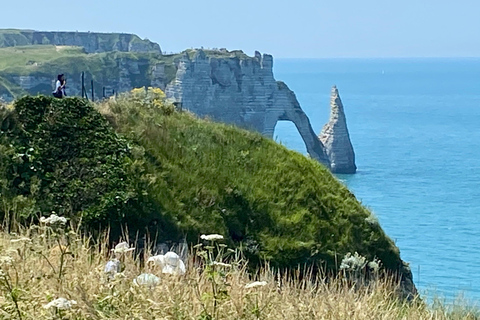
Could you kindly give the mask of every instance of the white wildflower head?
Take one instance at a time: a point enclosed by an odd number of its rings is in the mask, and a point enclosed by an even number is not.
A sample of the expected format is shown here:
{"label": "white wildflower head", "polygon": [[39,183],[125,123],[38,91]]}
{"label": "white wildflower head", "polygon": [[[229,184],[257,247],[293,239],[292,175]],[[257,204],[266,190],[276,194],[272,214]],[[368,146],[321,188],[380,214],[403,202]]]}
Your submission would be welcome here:
{"label": "white wildflower head", "polygon": [[159,284],[160,284],[160,278],[150,273],[145,273],[141,274],[133,280],[133,283],[138,286],[146,286],[150,288],[153,288]]}
{"label": "white wildflower head", "polygon": [[148,257],[147,263],[152,263],[156,265],[157,266],[163,267],[166,264],[164,255],[163,255],[159,254],[161,255],[156,255],[149,258]]}
{"label": "white wildflower head", "polygon": [[72,306],[77,304],[78,303],[74,300],[68,300],[64,298],[60,298],[56,299],[43,306],[43,308],[48,309],[54,308],[64,310],[70,309]]}
{"label": "white wildflower head", "polygon": [[114,277],[117,273],[121,272],[121,262],[117,259],[113,259],[109,261],[108,261],[106,265],[105,264],[104,272],[108,275],[109,279]]}
{"label": "white wildflower head", "polygon": [[353,256],[351,253],[347,253],[342,260],[340,267],[341,270],[352,271],[359,271],[363,269],[366,266],[367,262],[366,258],[360,255],[356,252]]}
{"label": "white wildflower head", "polygon": [[185,264],[175,252],[169,251],[171,252],[168,252],[164,255],[156,256],[158,261],[156,264],[162,267],[162,273],[167,274],[181,275],[185,274],[186,270]]}
{"label": "white wildflower head", "polygon": [[135,248],[134,247],[130,248],[127,242],[122,242],[118,244],[117,244],[114,249],[112,249],[113,252],[117,254],[122,254],[135,250]]}
{"label": "white wildflower head", "polygon": [[221,240],[225,238],[221,235],[217,234],[204,235],[203,233],[200,238],[204,240],[211,241]]}
{"label": "white wildflower head", "polygon": [[370,270],[376,273],[377,272],[378,272],[381,266],[381,261],[379,259],[375,258],[374,259],[374,260],[370,262],[368,262],[368,266]]}
{"label": "white wildflower head", "polygon": [[245,286],[246,289],[248,289],[252,288],[265,286],[268,283],[265,281],[257,281],[250,283],[246,285]]}
{"label": "white wildflower head", "polygon": [[61,217],[55,214],[51,214],[48,218],[42,217],[40,218],[40,222],[46,225],[53,226],[62,226],[66,224],[67,223],[67,219],[63,217]]}
{"label": "white wildflower head", "polygon": [[221,262],[214,261],[213,264],[213,265],[223,267],[232,267],[232,265],[230,264],[225,263]]}

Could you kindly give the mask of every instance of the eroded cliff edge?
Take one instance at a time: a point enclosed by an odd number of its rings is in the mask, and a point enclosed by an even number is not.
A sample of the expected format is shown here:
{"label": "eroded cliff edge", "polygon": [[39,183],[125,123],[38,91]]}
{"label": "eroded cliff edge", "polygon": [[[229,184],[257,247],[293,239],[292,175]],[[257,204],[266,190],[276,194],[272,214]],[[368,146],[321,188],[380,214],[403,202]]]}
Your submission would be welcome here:
{"label": "eroded cliff edge", "polygon": [[228,123],[233,123],[242,127],[255,130],[272,138],[277,121],[293,121],[305,143],[307,150],[311,157],[329,167],[331,166],[322,143],[317,137],[308,118],[301,108],[293,92],[282,82],[276,81],[273,75],[273,59],[271,55],[256,52],[253,58],[240,56],[236,54],[230,56],[216,57],[208,54],[202,50],[198,50],[192,56],[187,53],[183,54],[176,62],[177,71],[174,80],[166,86],[166,97],[182,104],[182,107],[191,111],[200,116],[208,116],[216,120]]}

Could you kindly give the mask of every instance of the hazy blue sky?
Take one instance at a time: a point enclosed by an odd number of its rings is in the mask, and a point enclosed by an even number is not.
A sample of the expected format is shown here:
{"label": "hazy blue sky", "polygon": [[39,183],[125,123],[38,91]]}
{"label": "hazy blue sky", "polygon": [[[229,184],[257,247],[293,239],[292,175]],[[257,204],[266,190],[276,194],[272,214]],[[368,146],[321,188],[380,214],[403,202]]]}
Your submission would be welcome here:
{"label": "hazy blue sky", "polygon": [[240,1],[218,0],[174,0],[170,1],[84,0],[80,1],[56,0],[23,0],[19,1],[2,1],[1,10],[0,28],[25,28],[39,30],[52,30],[118,32],[134,33],[159,43],[164,51],[179,51],[192,47],[225,47],[229,49],[241,49],[251,56],[255,50],[273,54],[276,58],[283,57],[314,58],[319,57],[453,57],[457,56],[480,57],[480,0],[329,0],[248,0]]}

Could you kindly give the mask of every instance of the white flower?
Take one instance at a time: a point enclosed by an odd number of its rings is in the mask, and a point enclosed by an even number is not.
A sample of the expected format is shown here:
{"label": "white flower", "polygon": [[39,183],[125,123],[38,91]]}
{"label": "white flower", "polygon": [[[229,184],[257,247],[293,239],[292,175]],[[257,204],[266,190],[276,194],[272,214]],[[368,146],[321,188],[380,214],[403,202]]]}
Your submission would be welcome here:
{"label": "white flower", "polygon": [[201,235],[201,237],[200,238],[204,240],[211,241],[220,240],[225,238],[221,235],[217,234],[211,234],[209,235]]}
{"label": "white flower", "polygon": [[165,259],[164,255],[156,255],[151,257],[147,260],[147,264],[149,262],[153,262],[154,264],[163,268],[165,265]]}
{"label": "white flower", "polygon": [[78,303],[74,300],[68,300],[64,298],[57,298],[59,299],[55,299],[42,307],[46,309],[55,308],[64,310],[69,309],[74,305],[75,305]]}
{"label": "white flower", "polygon": [[359,271],[363,269],[366,266],[367,262],[366,258],[360,255],[356,252],[353,256],[351,253],[347,253],[344,257],[341,262],[340,268],[341,270],[354,271]]}
{"label": "white flower", "polygon": [[133,280],[133,283],[138,286],[147,286],[151,288],[155,287],[156,286],[160,283],[160,278],[152,274],[148,273],[143,273]]}
{"label": "white flower", "polygon": [[381,262],[379,259],[375,258],[373,258],[375,259],[368,263],[368,267],[374,272],[376,273],[377,272],[380,270]]}
{"label": "white flower", "polygon": [[264,286],[268,283],[265,281],[258,281],[250,283],[244,286],[246,287],[244,288],[248,289],[256,287]]}
{"label": "white flower", "polygon": [[215,261],[214,260],[213,265],[217,266],[226,267],[230,267],[233,265],[229,264],[228,264],[220,262]]}
{"label": "white flower", "polygon": [[117,259],[113,259],[109,261],[108,261],[106,265],[105,266],[104,271],[107,275],[108,273],[108,278],[114,278],[117,273],[121,272],[121,264],[119,260]]}
{"label": "white flower", "polygon": [[51,214],[50,217],[47,218],[43,217],[40,218],[40,222],[45,224],[48,225],[63,225],[67,223],[67,219],[63,217],[60,217],[55,214]]}
{"label": "white flower", "polygon": [[14,239],[10,240],[11,243],[24,242],[31,242],[31,239],[27,237],[20,237],[22,238]]}
{"label": "white flower", "polygon": [[118,253],[122,254],[127,252],[132,251],[136,248],[132,247],[134,248],[129,248],[129,246],[127,242],[122,242],[118,244],[117,244],[114,249],[110,249],[115,252],[113,253]]}
{"label": "white flower", "polygon": [[163,255],[158,255],[150,257],[146,262],[152,262],[156,265],[162,268],[162,273],[171,274],[183,275],[186,271],[185,264],[175,252],[170,251]]}

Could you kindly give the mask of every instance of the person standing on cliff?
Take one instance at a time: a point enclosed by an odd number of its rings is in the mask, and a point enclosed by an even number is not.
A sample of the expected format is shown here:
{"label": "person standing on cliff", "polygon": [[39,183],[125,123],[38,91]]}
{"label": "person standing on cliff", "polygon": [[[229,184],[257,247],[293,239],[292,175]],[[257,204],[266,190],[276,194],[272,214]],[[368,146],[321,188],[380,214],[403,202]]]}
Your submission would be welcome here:
{"label": "person standing on cliff", "polygon": [[53,96],[57,98],[62,98],[66,96],[65,88],[66,84],[66,80],[64,74],[60,74],[57,76],[57,80],[55,85],[55,89],[53,92]]}

